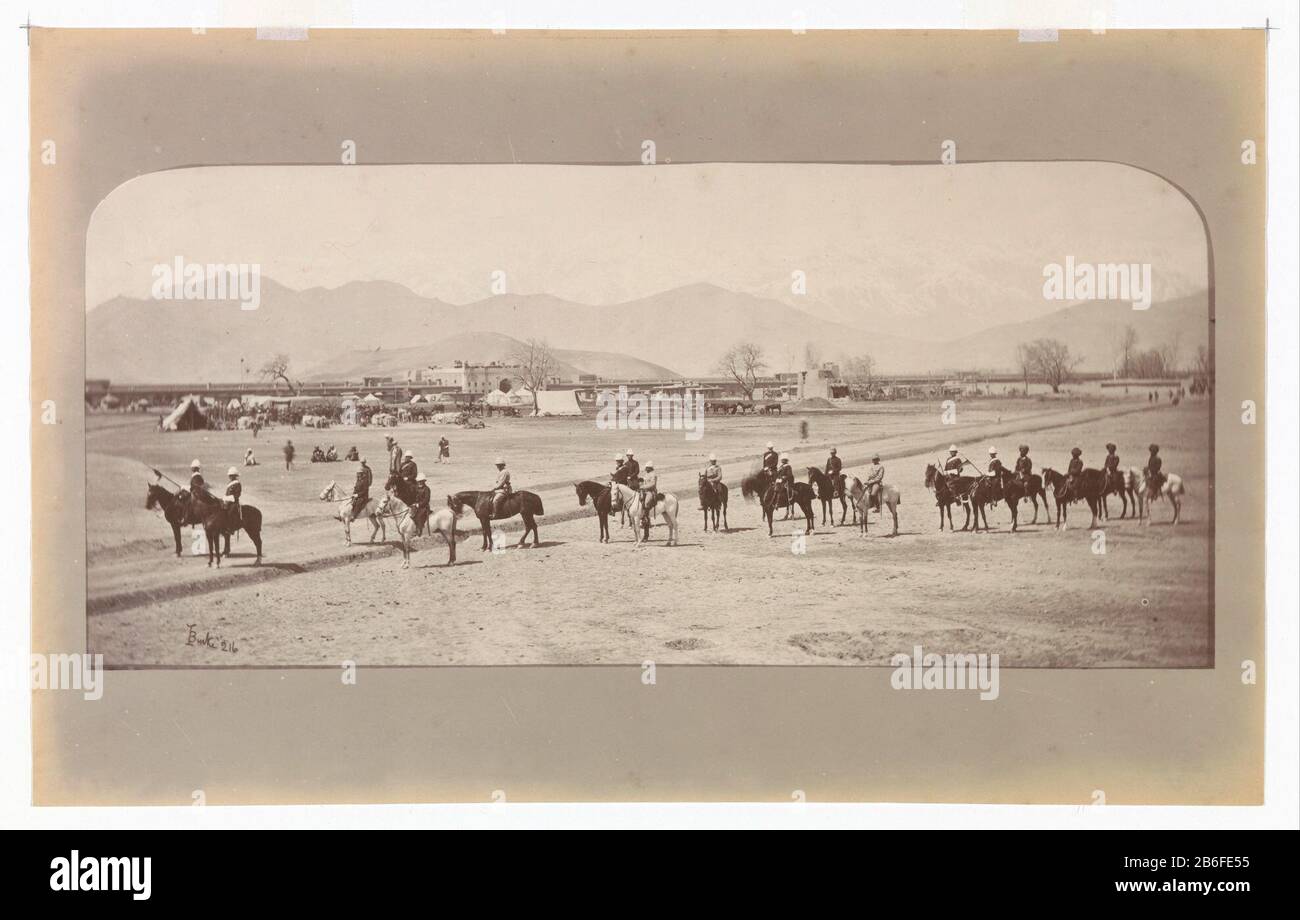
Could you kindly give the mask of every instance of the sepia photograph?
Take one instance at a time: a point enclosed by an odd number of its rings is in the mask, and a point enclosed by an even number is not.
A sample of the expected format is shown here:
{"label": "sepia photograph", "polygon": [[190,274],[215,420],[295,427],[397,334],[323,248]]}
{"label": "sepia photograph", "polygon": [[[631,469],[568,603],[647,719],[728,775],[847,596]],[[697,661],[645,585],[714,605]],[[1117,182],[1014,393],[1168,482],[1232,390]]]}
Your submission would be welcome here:
{"label": "sepia photograph", "polygon": [[333,664],[342,653],[367,665],[639,664],[884,665],[914,649],[998,654],[1002,667],[1213,667],[1213,352],[1206,230],[1193,202],[1167,181],[1142,169],[1097,162],[935,164],[494,165],[189,168],[134,178],[98,204],[86,237],[86,471],[88,648],[110,667]]}
{"label": "sepia photograph", "polygon": [[[1277,226],[1300,211],[1281,183],[1294,170],[1276,69],[1295,20],[1265,3],[1179,28],[1122,2],[1088,15],[1041,9],[754,10],[737,20],[663,7],[631,23],[615,10],[456,16],[453,3],[389,18],[360,3],[303,12],[219,5],[102,27],[33,15],[17,31],[28,125],[19,289],[29,292],[14,392],[30,392],[30,521],[13,548],[25,683],[14,722],[31,750],[12,757],[30,823],[103,821],[394,827],[461,824],[688,826],[698,806],[708,826],[1247,828],[1286,823],[1294,647],[1294,399],[1275,386],[1294,371],[1294,248]],[[1139,879],[1237,886],[1247,865],[1180,863],[1176,843],[1113,844],[1066,868],[1020,871],[1113,894]],[[115,853],[57,837],[38,874],[56,898],[109,878]],[[185,875],[162,855],[121,877],[148,901]]]}

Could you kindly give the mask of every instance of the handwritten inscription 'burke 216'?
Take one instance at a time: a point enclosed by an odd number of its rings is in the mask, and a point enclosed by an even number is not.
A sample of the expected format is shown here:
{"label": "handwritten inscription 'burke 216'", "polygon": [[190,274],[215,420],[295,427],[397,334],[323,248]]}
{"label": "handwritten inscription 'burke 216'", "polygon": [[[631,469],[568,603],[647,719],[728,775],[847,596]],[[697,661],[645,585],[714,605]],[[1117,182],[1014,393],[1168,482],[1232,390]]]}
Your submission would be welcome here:
{"label": "handwritten inscription 'burke 216'", "polygon": [[214,650],[231,653],[238,653],[238,647],[234,640],[228,640],[220,636],[214,636],[209,630],[201,637],[196,630],[197,624],[187,624],[187,631],[186,646],[203,646]]}

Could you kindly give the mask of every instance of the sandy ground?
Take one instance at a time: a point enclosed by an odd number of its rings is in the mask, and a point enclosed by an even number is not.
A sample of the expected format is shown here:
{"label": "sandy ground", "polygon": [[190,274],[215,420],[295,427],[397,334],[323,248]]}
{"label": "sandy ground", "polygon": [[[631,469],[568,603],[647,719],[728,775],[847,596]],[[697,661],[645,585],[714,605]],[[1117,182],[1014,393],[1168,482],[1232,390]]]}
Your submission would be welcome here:
{"label": "sandy ground", "polygon": [[[868,412],[809,415],[810,439],[800,442],[797,418],[708,419],[704,439],[688,443],[679,432],[595,432],[591,420],[502,420],[477,433],[431,426],[398,428],[400,442],[427,458],[443,432],[453,441],[453,464],[426,466],[434,493],[485,486],[493,453],[506,453],[520,485],[540,492],[546,504],[541,548],[481,554],[477,533],[458,545],[458,565],[448,568],[445,542],[423,539],[406,572],[393,545],[343,547],[341,529],[314,496],[330,478],[348,482],[350,464],[275,466],[272,451],[289,435],[303,453],[318,439],[344,450],[354,442],[380,466],[383,432],[265,432],[256,442],[242,431],[156,435],[141,421],[107,418],[88,435],[88,641],[110,666],[388,665],[617,664],[639,663],[880,665],[916,644],[938,652],[998,652],[1005,667],[1211,666],[1209,412],[1205,402],[1149,408],[1144,404],[981,400],[959,405],[957,425],[942,425],[939,407],[899,403]],[[1099,465],[1107,439],[1118,442],[1125,465],[1141,465],[1149,440],[1160,441],[1167,468],[1186,478],[1184,522],[1171,529],[1167,504],[1155,506],[1155,527],[1115,520],[1106,529],[1106,553],[1096,554],[1085,505],[1075,505],[1064,534],[1041,522],[1011,535],[1005,506],[990,513],[993,534],[940,533],[932,497],[923,487],[923,468],[949,440],[979,458],[991,439],[1010,457],[1019,441],[1029,441],[1037,465],[1064,466],[1071,446],[1081,446],[1090,465]],[[770,539],[758,509],[733,495],[726,534],[704,533],[695,500],[695,473],[707,452],[717,451],[733,484],[767,439],[791,450],[795,467],[822,462],[832,441],[856,474],[874,449],[885,455],[889,481],[902,491],[899,537],[873,515],[871,535],[823,524],[804,541],[802,520],[781,522]],[[219,471],[253,443],[265,464],[246,474],[246,497],[268,517],[266,564],[254,568],[246,539],[220,573],[206,569],[205,559],[171,556],[169,528],[142,508],[147,463],[179,477],[192,455]],[[629,446],[655,460],[682,503],[681,546],[665,547],[663,525],[640,550],[615,523],[613,543],[598,544],[596,520],[578,506],[570,480],[602,476],[616,450]]]}

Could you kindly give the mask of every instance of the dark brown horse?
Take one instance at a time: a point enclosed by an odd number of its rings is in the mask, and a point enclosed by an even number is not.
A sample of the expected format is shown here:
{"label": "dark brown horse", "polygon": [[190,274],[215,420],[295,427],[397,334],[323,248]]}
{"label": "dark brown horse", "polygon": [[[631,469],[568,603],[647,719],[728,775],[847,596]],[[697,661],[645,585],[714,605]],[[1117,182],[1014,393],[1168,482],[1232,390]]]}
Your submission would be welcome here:
{"label": "dark brown horse", "polygon": [[590,500],[599,519],[599,542],[609,542],[610,538],[608,521],[611,510],[611,502],[610,489],[608,483],[600,483],[595,481],[587,480],[574,483],[580,506],[586,506]]}
{"label": "dark brown horse", "polygon": [[[203,527],[208,546],[210,567],[214,562],[219,568],[222,555],[230,555],[230,535],[242,529],[254,543],[256,551],[255,565],[260,565],[263,549],[261,538],[262,518],[260,510],[251,505],[241,504],[241,514],[238,520],[229,515],[220,501],[215,499],[205,500],[193,498],[186,489],[174,494],[159,484],[149,483],[145,505],[147,510],[161,509],[173,532],[176,557],[182,556],[180,530],[183,525],[198,525]],[[224,554],[221,544],[224,539]]]}
{"label": "dark brown horse", "polygon": [[835,527],[833,511],[833,500],[839,496],[843,509],[840,523],[844,524],[844,517],[847,513],[847,504],[844,500],[843,493],[844,474],[840,474],[838,487],[834,478],[819,468],[811,466],[807,468],[809,484],[814,488],[816,496],[821,505],[822,522],[824,526],[827,522],[827,511],[830,510],[830,524]]}
{"label": "dark brown horse", "polygon": [[976,479],[970,477],[956,477],[952,479],[941,473],[937,465],[929,463],[926,468],[925,486],[934,492],[939,512],[940,530],[944,530],[944,518],[946,513],[949,531],[956,530],[951,514],[951,504],[961,503],[966,513],[966,520],[961,530],[966,532],[970,527],[971,509],[967,499]]}
{"label": "dark brown horse", "polygon": [[1092,514],[1090,529],[1096,529],[1101,508],[1102,494],[1106,487],[1106,476],[1102,470],[1088,468],[1083,471],[1072,486],[1067,486],[1067,477],[1051,468],[1044,468],[1042,472],[1045,485],[1053,491],[1057,509],[1057,527],[1062,530],[1067,528],[1067,520],[1068,504],[1081,499],[1086,501]]}
{"label": "dark brown horse", "polygon": [[797,505],[803,512],[806,522],[805,534],[815,532],[813,504],[814,496],[813,487],[807,483],[795,482],[792,489],[787,487],[784,482],[779,481],[769,486],[761,500],[764,517],[769,527],[769,536],[773,535],[773,516],[775,507]]}
{"label": "dark brown horse", "polygon": [[527,538],[530,532],[534,535],[534,548],[541,543],[535,517],[544,515],[543,505],[539,496],[532,492],[520,491],[511,493],[502,504],[501,513],[493,515],[493,491],[465,490],[450,496],[452,510],[459,514],[463,508],[472,509],[480,524],[483,537],[482,551],[491,550],[491,521],[508,519],[517,515],[522,517],[524,525],[523,535],[517,545],[521,547],[527,546]]}
{"label": "dark brown horse", "polygon": [[727,521],[728,487],[719,479],[716,483],[716,487],[710,484],[702,472],[698,476],[698,485],[699,499],[704,512],[704,530],[708,533],[710,517],[712,517],[713,529],[715,533],[719,531],[719,515],[721,516],[722,528],[730,530]]}

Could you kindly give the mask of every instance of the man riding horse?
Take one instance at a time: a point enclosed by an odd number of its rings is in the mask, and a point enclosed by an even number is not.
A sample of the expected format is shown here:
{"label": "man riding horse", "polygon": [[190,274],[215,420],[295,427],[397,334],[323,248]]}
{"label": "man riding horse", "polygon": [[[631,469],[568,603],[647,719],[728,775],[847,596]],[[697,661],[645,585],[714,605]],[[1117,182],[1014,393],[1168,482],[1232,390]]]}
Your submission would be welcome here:
{"label": "man riding horse", "polygon": [[640,478],[639,493],[642,506],[642,516],[643,522],[649,522],[654,504],[658,498],[658,491],[657,487],[658,477],[655,471],[653,461],[647,460],[643,474]]}
{"label": "man riding horse", "polygon": [[1143,471],[1148,482],[1148,495],[1158,495],[1166,477],[1162,472],[1162,459],[1158,456],[1159,446],[1153,443],[1149,447],[1150,455],[1146,466]]}
{"label": "man riding horse", "polygon": [[228,470],[228,483],[225,490],[225,499],[222,506],[226,512],[228,521],[234,522],[231,526],[232,530],[242,525],[242,516],[240,508],[240,499],[242,492],[242,485],[239,479],[239,473],[237,468],[232,466]]}
{"label": "man riding horse", "polygon": [[1106,443],[1107,456],[1104,461],[1103,467],[1105,474],[1105,480],[1108,490],[1119,493],[1123,491],[1123,477],[1120,471],[1120,458],[1117,452],[1117,446],[1113,443]]}
{"label": "man riding horse", "polygon": [[[703,472],[704,484],[711,492],[716,502],[721,502],[720,486],[722,482],[722,472],[715,453],[710,453],[708,460],[708,464]],[[706,510],[702,499],[700,505],[700,510]]]}
{"label": "man riding horse", "polygon": [[417,473],[414,479],[414,491],[411,506],[412,518],[417,527],[416,534],[422,535],[430,514],[431,495],[424,473]]}
{"label": "man riding horse", "polygon": [[840,475],[842,471],[842,462],[837,453],[837,448],[832,447],[829,452],[829,456],[824,469],[825,473],[830,477],[833,483],[838,484]]}
{"label": "man riding horse", "polygon": [[365,459],[361,457],[356,472],[356,478],[352,494],[351,517],[354,521],[369,500],[369,491],[373,481],[373,474]]}
{"label": "man riding horse", "polygon": [[999,479],[1004,468],[1002,463],[998,456],[998,452],[995,446],[990,446],[988,450],[989,458],[986,474],[987,476]]}
{"label": "man riding horse", "polygon": [[765,450],[762,456],[761,465],[763,470],[769,474],[771,478],[775,481],[778,471],[779,461],[779,454],[774,450],[774,446],[772,442],[768,442]]}
{"label": "man riding horse", "polygon": [[498,472],[492,492],[492,517],[499,517],[504,503],[510,495],[512,491],[510,472],[506,469],[506,463],[503,457],[496,457],[495,466]]}
{"label": "man riding horse", "polygon": [[1021,444],[1018,449],[1019,451],[1019,456],[1016,461],[1014,470],[1016,478],[1021,485],[1027,486],[1032,473],[1033,465],[1032,461],[1028,455],[1030,446]]}
{"label": "man riding horse", "polygon": [[1080,447],[1076,447],[1071,450],[1071,459],[1067,467],[1066,486],[1066,493],[1072,500],[1075,493],[1075,489],[1078,479],[1082,475],[1084,468],[1084,464],[1081,458],[1082,451]]}
{"label": "man riding horse", "polygon": [[418,467],[415,460],[413,452],[407,451],[403,454],[401,463],[398,470],[398,474],[400,478],[405,480],[413,485],[419,473]]}
{"label": "man riding horse", "polygon": [[874,454],[871,459],[871,463],[864,484],[867,490],[869,508],[873,507],[878,514],[881,510],[881,493],[885,472],[879,454]]}
{"label": "man riding horse", "polygon": [[775,473],[777,483],[781,485],[784,490],[785,504],[789,504],[793,499],[794,493],[795,475],[788,456],[780,457],[780,464]]}

